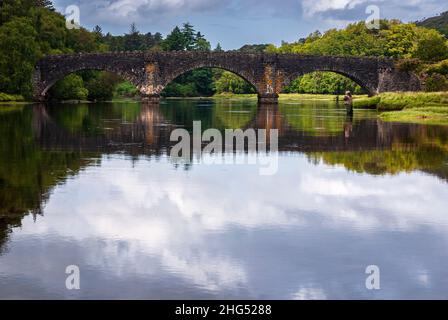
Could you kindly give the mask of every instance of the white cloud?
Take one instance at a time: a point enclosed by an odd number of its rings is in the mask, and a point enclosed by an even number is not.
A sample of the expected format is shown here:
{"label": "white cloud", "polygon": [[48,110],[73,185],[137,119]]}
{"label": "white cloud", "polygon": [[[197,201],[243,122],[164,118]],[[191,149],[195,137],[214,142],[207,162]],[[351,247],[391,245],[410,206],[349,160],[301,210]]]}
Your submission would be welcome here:
{"label": "white cloud", "polygon": [[311,16],[315,14],[333,10],[349,9],[353,9],[356,5],[369,1],[367,0],[303,0],[302,3],[303,8],[306,15]]}

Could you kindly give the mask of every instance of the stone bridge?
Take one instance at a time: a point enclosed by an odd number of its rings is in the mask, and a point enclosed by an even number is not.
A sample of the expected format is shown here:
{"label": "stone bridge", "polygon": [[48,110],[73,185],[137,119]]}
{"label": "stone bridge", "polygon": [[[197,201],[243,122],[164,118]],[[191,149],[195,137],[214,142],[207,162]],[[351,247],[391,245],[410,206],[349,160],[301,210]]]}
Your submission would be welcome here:
{"label": "stone bridge", "polygon": [[224,69],[239,75],[253,86],[262,102],[276,102],[279,94],[284,87],[299,76],[316,71],[331,71],[345,76],[356,82],[371,95],[382,92],[399,91],[417,91],[421,89],[421,84],[417,76],[408,72],[397,70],[394,60],[384,58],[356,57],[313,56],[293,54],[252,54],[232,52],[213,53],[207,52],[123,52],[119,53],[103,53],[60,55],[46,56],[37,63],[33,79],[35,99],[39,101],[44,100],[47,92],[57,81],[74,72],[87,69],[108,71],[116,74],[135,85],[139,90],[143,98],[147,100],[157,100],[163,89],[172,81],[179,76],[191,70],[207,67]]}

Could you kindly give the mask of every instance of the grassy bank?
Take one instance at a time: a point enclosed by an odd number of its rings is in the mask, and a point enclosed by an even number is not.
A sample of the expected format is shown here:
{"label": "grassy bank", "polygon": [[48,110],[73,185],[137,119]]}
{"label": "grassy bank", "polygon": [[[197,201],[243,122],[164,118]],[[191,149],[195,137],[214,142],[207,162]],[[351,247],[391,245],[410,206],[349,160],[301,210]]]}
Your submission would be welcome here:
{"label": "grassy bank", "polygon": [[0,92],[0,102],[22,102],[25,100],[22,96],[18,95],[13,95]]}
{"label": "grassy bank", "polygon": [[439,124],[448,125],[448,92],[432,93],[419,92],[417,93],[385,93],[380,95],[381,100],[378,109],[382,112],[380,116],[382,120],[386,121],[431,124]]}
{"label": "grassy bank", "polygon": [[412,92],[408,93],[384,93],[379,95],[381,100],[377,108],[381,111],[396,111],[409,109],[416,108],[422,108],[438,106],[442,106],[448,107],[448,92]]}

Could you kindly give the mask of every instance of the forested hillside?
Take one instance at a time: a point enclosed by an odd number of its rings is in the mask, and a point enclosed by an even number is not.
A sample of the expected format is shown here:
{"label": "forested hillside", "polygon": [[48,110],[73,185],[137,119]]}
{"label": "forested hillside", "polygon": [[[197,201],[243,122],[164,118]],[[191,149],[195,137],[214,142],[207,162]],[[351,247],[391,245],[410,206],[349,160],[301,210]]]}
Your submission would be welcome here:
{"label": "forested hillside", "polygon": [[443,34],[448,38],[448,11],[446,11],[438,16],[432,17],[418,22],[417,25],[428,28],[435,29],[442,33]]}

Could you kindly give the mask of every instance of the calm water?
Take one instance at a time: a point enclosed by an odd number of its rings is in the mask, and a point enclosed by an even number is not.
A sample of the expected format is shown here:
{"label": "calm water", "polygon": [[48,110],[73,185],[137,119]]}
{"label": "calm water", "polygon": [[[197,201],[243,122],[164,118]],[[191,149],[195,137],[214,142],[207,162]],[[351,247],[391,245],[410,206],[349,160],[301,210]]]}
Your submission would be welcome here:
{"label": "calm water", "polygon": [[[141,298],[164,299],[215,298],[290,299],[353,298],[357,299],[390,298],[448,298],[448,127],[382,123],[374,112],[358,111],[353,118],[346,117],[344,110],[330,104],[314,102],[284,103],[278,107],[261,106],[249,101],[220,102],[176,100],[162,102],[160,106],[129,103],[78,105],[29,106],[0,111],[0,298]],[[277,128],[279,132],[278,173],[261,177],[255,164],[206,165],[196,158],[190,160],[169,158],[171,131],[177,127],[191,130],[193,120],[202,120],[202,130],[209,128]],[[76,264],[81,269],[81,289],[69,291],[65,286],[65,267]],[[380,267],[381,290],[367,290],[365,269],[369,264]]]}

